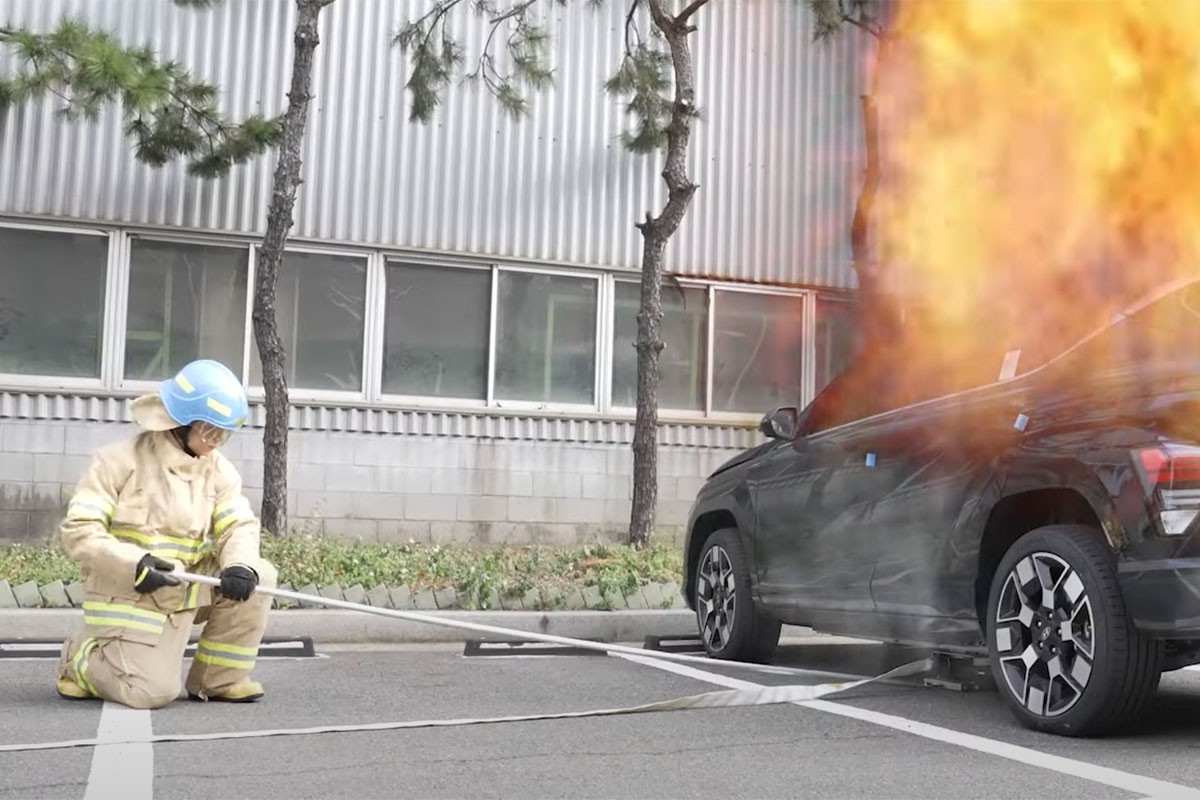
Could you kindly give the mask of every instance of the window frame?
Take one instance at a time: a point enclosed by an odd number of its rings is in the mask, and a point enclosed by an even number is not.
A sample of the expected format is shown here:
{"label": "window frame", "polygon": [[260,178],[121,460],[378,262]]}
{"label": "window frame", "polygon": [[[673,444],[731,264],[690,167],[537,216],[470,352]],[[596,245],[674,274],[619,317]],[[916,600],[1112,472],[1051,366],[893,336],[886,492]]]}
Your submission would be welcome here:
{"label": "window frame", "polygon": [[[704,386],[701,401],[702,409],[677,409],[658,405],[659,416],[664,419],[694,422],[708,419],[711,406],[711,357],[713,310],[711,282],[687,278],[676,278],[684,289],[698,289],[704,291],[706,304],[704,348],[706,352]],[[616,283],[628,283],[640,287],[640,277],[636,275],[615,275],[610,275],[612,290],[608,307],[611,326],[607,334],[608,349],[612,350],[616,321]],[[619,405],[612,402],[612,378],[615,368],[613,364],[614,352],[610,352],[608,383],[605,390],[610,402],[608,412],[617,416],[636,418],[636,406]]]}
{"label": "window frame", "polygon": [[[773,287],[717,283],[710,283],[709,326],[709,359],[715,360],[715,328],[717,295],[722,292],[800,298],[802,310],[800,355],[801,359],[801,379],[799,407],[806,407],[813,399],[814,370],[813,313],[815,306],[815,292],[810,289],[799,289],[788,287]],[[707,419],[716,421],[737,423],[760,419],[773,409],[751,412],[717,411],[713,409],[713,376],[710,368],[707,380]]]}
{"label": "window frame", "polygon": [[[634,420],[637,408],[613,404],[613,337],[615,332],[617,282],[638,285],[641,271],[633,268],[533,264],[516,259],[478,258],[395,248],[302,240],[287,244],[284,254],[301,253],[361,259],[365,266],[362,338],[362,387],[359,391],[317,390],[288,386],[290,404],[456,411],[491,411],[545,415],[575,415],[625,422]],[[490,293],[486,351],[486,396],[483,400],[390,394],[382,390],[387,318],[387,267],[393,264],[488,272]],[[496,397],[500,278],[505,272],[593,281],[595,325],[592,403],[574,403],[504,400]],[[73,378],[2,373],[0,383],[5,390],[92,392],[128,396],[155,390],[158,382],[124,379],[129,284],[134,240],[242,249],[247,259],[242,378],[252,403],[263,404],[266,391],[249,383],[253,353],[253,303],[260,239],[245,234],[199,231],[132,225],[101,226],[84,222],[28,220],[18,217],[0,217],[0,228],[104,237],[107,241],[99,378]],[[730,412],[713,410],[713,370],[718,292],[801,298],[801,407],[808,407],[815,399],[817,298],[855,303],[854,294],[831,287],[796,287],[744,284],[680,275],[677,280],[685,289],[705,291],[707,333],[703,343],[706,355],[702,410],[659,408],[659,421],[686,424],[748,424],[761,418],[763,411]]]}
{"label": "window frame", "polygon": [[[371,264],[378,254],[373,251],[334,246],[326,246],[304,242],[286,246],[284,250],[284,258],[290,253],[296,253],[339,256],[357,259],[365,263],[363,326],[361,337],[362,352],[361,390],[308,389],[288,384],[289,403],[340,405],[368,401],[368,389],[371,378],[370,346],[373,279]],[[250,403],[265,403],[265,388],[250,383],[251,361],[254,352],[253,343],[252,311],[256,276],[257,254],[261,247],[260,243],[252,243],[248,273],[247,322],[244,349],[244,365],[243,382]],[[288,351],[289,360],[295,357],[295,353]]]}
{"label": "window frame", "polygon": [[[812,292],[811,305],[812,310],[806,319],[805,334],[810,343],[812,353],[810,370],[812,383],[808,394],[810,398],[809,403],[815,401],[818,393],[816,367],[818,359],[817,322],[820,303],[837,303],[853,306],[861,312],[861,302],[848,292],[827,289]],[[836,379],[840,371],[831,375],[828,385]]]}
{"label": "window frame", "polygon": [[[488,409],[572,413],[598,413],[603,406],[602,369],[603,293],[604,275],[598,270],[574,270],[567,268],[546,268],[523,265],[494,264],[491,322],[489,353],[489,376]],[[593,333],[595,347],[592,380],[593,398],[591,403],[576,403],[500,400],[495,396],[495,383],[499,305],[499,287],[500,275],[505,272],[573,278],[594,281],[596,286],[594,305],[595,321]]]}
{"label": "window frame", "polygon": [[[676,421],[686,423],[704,422],[742,424],[756,421],[771,410],[737,412],[713,410],[713,357],[715,345],[716,295],[723,292],[801,298],[803,311],[801,355],[802,361],[800,407],[805,407],[814,400],[815,368],[815,316],[817,290],[806,288],[746,285],[699,279],[679,277],[679,283],[686,288],[700,288],[706,290],[707,312],[707,333],[706,337],[707,367],[705,377],[704,406],[702,410],[682,410],[659,407],[659,421]],[[620,281],[637,283],[636,275],[610,274],[610,282],[614,284],[612,301],[609,305],[609,317],[615,326],[615,282]],[[613,404],[607,410],[611,415],[628,419],[636,418],[636,408]],[[608,398],[612,396],[611,374],[607,389]],[[612,330],[609,335],[611,348]]]}
{"label": "window frame", "polygon": [[16,219],[0,218],[0,228],[72,235],[89,235],[105,239],[107,245],[104,266],[104,296],[100,310],[101,321],[98,377],[86,378],[51,375],[33,375],[22,373],[0,372],[0,383],[4,387],[19,390],[26,389],[36,391],[61,390],[65,392],[82,390],[103,391],[110,386],[113,329],[112,324],[113,308],[121,254],[116,240],[120,233],[110,229],[84,225],[27,223]]}
{"label": "window frame", "polygon": [[111,337],[114,349],[112,356],[113,368],[112,385],[118,391],[142,394],[158,390],[159,381],[128,380],[124,377],[126,352],[129,303],[129,285],[132,269],[132,248],[135,239],[165,243],[227,248],[247,250],[247,269],[248,275],[243,343],[243,370],[241,376],[245,385],[248,375],[249,365],[246,353],[249,337],[253,335],[249,328],[251,321],[250,317],[253,304],[253,256],[254,248],[252,243],[223,240],[219,238],[182,234],[176,235],[169,232],[138,232],[120,231],[121,270],[119,291],[112,321],[113,331]]}
{"label": "window frame", "polygon": [[[497,270],[495,265],[483,264],[446,263],[432,259],[417,257],[412,258],[384,253],[381,257],[379,282],[374,304],[377,308],[377,357],[370,362],[374,369],[377,388],[374,397],[377,402],[389,406],[398,406],[425,409],[488,409],[494,384],[495,347]],[[416,396],[384,392],[382,387],[383,375],[383,359],[386,343],[387,267],[391,264],[471,271],[488,274],[489,313],[487,341],[485,345],[486,378],[484,399],[454,398],[444,398],[422,395]]]}

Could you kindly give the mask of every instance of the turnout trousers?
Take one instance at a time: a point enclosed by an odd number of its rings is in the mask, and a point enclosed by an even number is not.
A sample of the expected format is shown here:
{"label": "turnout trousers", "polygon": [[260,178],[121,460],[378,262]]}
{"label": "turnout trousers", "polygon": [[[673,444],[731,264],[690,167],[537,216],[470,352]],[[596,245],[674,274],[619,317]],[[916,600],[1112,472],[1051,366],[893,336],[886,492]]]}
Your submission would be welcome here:
{"label": "turnout trousers", "polygon": [[[222,699],[237,695],[237,687],[250,683],[250,676],[265,629],[272,599],[258,591],[242,603],[231,600],[197,583],[186,594],[200,602],[163,614],[132,598],[90,595],[84,605],[85,627],[70,634],[64,643],[57,676],[70,679],[91,696],[141,709],[163,708],[178,698],[182,687],[199,700]],[[193,624],[203,624],[195,656],[185,679],[181,682],[182,664]],[[260,559],[254,564],[262,587],[274,587],[278,576],[273,566]],[[167,587],[147,597],[166,591],[178,591],[178,587]]]}

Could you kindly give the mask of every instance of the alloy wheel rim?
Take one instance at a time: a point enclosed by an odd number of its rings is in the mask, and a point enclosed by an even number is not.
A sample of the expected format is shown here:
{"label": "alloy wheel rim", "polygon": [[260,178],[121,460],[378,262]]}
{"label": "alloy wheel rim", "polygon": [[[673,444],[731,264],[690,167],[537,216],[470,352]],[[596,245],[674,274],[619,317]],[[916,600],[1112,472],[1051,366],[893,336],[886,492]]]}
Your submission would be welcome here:
{"label": "alloy wheel rim", "polygon": [[1022,558],[1009,573],[1001,591],[995,619],[995,643],[1007,689],[1029,712],[1042,717],[1057,717],[1075,706],[1087,687],[1092,672],[1096,649],[1094,619],[1089,596],[1079,575],[1065,560],[1051,553],[1037,552]]}
{"label": "alloy wheel rim", "polygon": [[715,545],[707,550],[697,575],[697,605],[701,634],[706,645],[716,651],[722,650],[728,644],[736,610],[736,583],[730,558],[724,548]]}

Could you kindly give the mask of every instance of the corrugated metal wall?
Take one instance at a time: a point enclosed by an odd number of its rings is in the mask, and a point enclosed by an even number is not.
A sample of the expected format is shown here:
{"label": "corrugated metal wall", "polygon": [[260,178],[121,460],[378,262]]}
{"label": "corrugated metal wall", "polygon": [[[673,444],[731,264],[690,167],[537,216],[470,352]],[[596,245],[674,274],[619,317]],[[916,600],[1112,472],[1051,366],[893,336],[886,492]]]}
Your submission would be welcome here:
{"label": "corrugated metal wall", "polygon": [[[289,424],[292,430],[458,437],[498,441],[507,440],[615,444],[633,443],[633,421],[570,417],[502,414],[491,412],[456,412],[428,410],[293,405],[289,412]],[[95,395],[19,392],[0,392],[0,420],[61,420],[116,423],[133,421],[131,398]],[[761,436],[753,427],[730,424],[693,424],[665,421],[659,427],[659,443],[669,446],[705,448],[749,448],[760,442]],[[265,406],[252,403],[249,424],[253,429],[265,426]]]}
{"label": "corrugated metal wall", "polygon": [[[637,267],[641,240],[632,224],[663,199],[658,160],[625,153],[616,139],[627,121],[617,101],[604,97],[601,84],[620,61],[627,3],[610,0],[596,13],[581,3],[546,5],[556,43],[557,88],[533,97],[529,118],[512,123],[482,87],[454,86],[429,127],[409,123],[405,60],[389,41],[404,20],[429,6],[416,0],[338,0],[324,12],[294,237],[598,266]],[[669,257],[678,273],[763,282],[854,287],[846,243],[860,166],[858,100],[865,42],[853,33],[827,44],[813,44],[810,15],[799,0],[718,0],[700,12],[694,43],[699,104],[705,113],[693,139],[691,171],[700,188]],[[16,108],[0,121],[0,213],[55,216],[245,233],[264,230],[272,164],[263,160],[214,183],[188,179],[181,164],[154,171],[135,163],[115,112],[96,123],[63,124],[53,116],[54,101]],[[287,0],[228,0],[218,11],[181,10],[166,0],[0,0],[0,20],[47,30],[64,14],[78,15],[132,43],[148,43],[223,88],[223,104],[233,115],[280,112],[288,83],[294,3]],[[486,30],[471,13],[456,16],[470,60]]]}

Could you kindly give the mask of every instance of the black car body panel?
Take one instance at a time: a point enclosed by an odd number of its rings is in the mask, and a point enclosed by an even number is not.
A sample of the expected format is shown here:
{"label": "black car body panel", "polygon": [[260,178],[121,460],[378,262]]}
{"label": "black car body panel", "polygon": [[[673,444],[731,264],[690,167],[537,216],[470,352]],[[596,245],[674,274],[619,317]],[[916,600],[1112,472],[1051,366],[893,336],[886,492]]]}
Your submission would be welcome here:
{"label": "black car body panel", "polygon": [[[713,529],[737,527],[749,556],[752,597],[764,610],[783,621],[837,633],[972,652],[985,650],[981,620],[993,569],[1014,539],[1036,526],[1064,522],[1096,524],[1116,556],[1120,586],[1135,624],[1150,635],[1177,639],[1200,638],[1200,523],[1166,536],[1159,513],[1157,487],[1148,485],[1135,456],[1142,448],[1200,445],[1200,317],[1182,336],[1175,351],[1150,358],[1118,358],[1105,370],[1080,371],[1085,357],[1115,342],[1128,349],[1129,333],[1180,312],[1176,298],[1200,301],[1197,283],[1171,288],[1053,361],[1019,377],[813,432],[803,428],[814,406],[800,415],[802,430],[791,440],[773,439],[725,463],[700,491],[689,519],[685,549],[685,597],[694,607],[694,554]],[[1200,509],[1200,477],[1194,495],[1177,493]]]}

